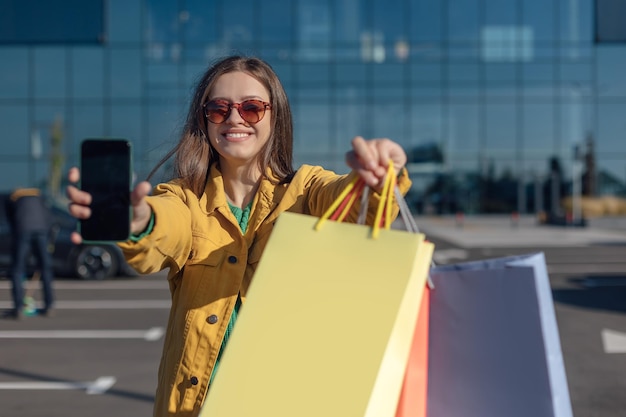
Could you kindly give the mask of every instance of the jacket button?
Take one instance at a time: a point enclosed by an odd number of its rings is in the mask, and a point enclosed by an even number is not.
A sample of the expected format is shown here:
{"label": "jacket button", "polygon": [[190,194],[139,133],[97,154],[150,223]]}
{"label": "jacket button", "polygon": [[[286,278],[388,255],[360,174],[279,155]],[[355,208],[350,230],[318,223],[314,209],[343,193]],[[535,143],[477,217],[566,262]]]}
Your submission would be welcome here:
{"label": "jacket button", "polygon": [[197,377],[193,376],[190,379],[191,384],[195,386],[195,385],[199,384],[197,383],[199,382]]}
{"label": "jacket button", "polygon": [[236,263],[237,261],[237,257],[232,255],[228,257],[228,262],[232,264]]}
{"label": "jacket button", "polygon": [[210,315],[207,320],[209,324],[214,324],[218,322],[218,318],[217,315]]}

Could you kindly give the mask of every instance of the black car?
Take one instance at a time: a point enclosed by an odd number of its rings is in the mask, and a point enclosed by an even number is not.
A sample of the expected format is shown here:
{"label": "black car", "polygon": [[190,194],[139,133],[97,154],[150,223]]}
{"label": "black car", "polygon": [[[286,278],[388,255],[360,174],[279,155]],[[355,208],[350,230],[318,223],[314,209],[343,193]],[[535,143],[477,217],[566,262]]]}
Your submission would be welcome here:
{"label": "black car", "polygon": [[[52,256],[54,275],[60,277],[74,277],[86,280],[98,280],[122,276],[137,276],[137,273],[128,266],[120,249],[115,244],[84,244],[76,245],[71,242],[70,237],[71,232],[76,230],[77,220],[73,217],[63,208],[50,202],[49,206],[52,214],[53,224],[51,235],[51,240],[53,244],[53,252]],[[0,194],[0,276],[8,277],[11,264],[11,248],[12,242],[10,226],[5,212],[6,202],[11,193],[5,192]],[[36,264],[32,258],[29,263],[29,275],[33,272]]]}

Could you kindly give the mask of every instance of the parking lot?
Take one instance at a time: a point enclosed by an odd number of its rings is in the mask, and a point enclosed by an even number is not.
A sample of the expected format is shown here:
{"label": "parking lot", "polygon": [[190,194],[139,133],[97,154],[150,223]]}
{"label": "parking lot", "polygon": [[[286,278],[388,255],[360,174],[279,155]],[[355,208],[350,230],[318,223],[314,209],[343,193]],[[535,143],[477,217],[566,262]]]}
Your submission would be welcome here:
{"label": "parking lot", "polygon": [[[86,282],[73,279],[58,279],[55,283],[57,299],[55,315],[51,318],[37,316],[27,317],[18,322],[8,319],[0,320],[0,397],[3,402],[1,415],[29,417],[39,416],[54,417],[92,416],[97,417],[114,416],[151,416],[159,360],[170,300],[165,276],[157,275],[148,277]],[[10,308],[9,282],[3,279],[0,283],[0,309]]]}
{"label": "parking lot", "polygon": [[[170,303],[168,286],[164,274],[93,281],[60,278],[56,280],[57,308],[53,318],[27,317],[23,321],[0,320],[0,397],[2,401],[2,415],[28,417],[151,416],[159,360]],[[626,371],[626,276],[626,234],[618,230],[581,230],[547,229],[527,224],[519,230],[500,218],[500,224],[468,221],[463,230],[457,227],[452,219],[429,222],[423,218],[419,223],[436,246],[435,259],[440,264],[540,251],[546,255],[574,417],[616,417],[625,409]],[[0,278],[0,310],[11,307],[8,281]]]}

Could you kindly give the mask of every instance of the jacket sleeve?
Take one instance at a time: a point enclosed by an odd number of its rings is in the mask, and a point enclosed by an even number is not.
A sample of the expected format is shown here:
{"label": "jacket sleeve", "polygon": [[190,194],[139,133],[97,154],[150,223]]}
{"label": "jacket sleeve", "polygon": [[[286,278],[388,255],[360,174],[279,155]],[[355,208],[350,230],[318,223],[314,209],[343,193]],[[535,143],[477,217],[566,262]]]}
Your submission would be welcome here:
{"label": "jacket sleeve", "polygon": [[[338,175],[318,167],[311,167],[309,176],[304,181],[304,185],[306,190],[308,208],[311,214],[318,217],[322,216],[325,212],[345,188],[356,174]],[[377,192],[370,192],[367,219],[367,224],[372,224],[381,195]],[[405,168],[403,168],[399,175],[397,184],[402,195],[406,195],[412,185]],[[347,222],[356,222],[360,211],[357,203],[347,217]],[[392,220],[397,217],[399,210],[398,203],[394,200],[392,215]]]}
{"label": "jacket sleeve", "polygon": [[168,268],[174,272],[178,272],[183,266],[191,250],[192,238],[192,230],[190,210],[186,203],[189,196],[177,185],[169,183],[157,185],[152,196],[146,197],[148,203],[151,207],[154,215],[154,226],[151,233],[136,242],[128,241],[117,244],[122,250],[129,265],[139,273],[144,274],[156,272]]}

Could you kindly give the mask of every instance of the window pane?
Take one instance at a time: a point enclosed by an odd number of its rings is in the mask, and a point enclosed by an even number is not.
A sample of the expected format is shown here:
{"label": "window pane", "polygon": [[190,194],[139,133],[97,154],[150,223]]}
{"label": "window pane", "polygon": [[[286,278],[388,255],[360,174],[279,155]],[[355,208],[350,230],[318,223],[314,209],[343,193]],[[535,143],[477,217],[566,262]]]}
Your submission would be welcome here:
{"label": "window pane", "polygon": [[559,131],[561,135],[558,145],[560,151],[569,158],[572,154],[574,146],[583,143],[588,133],[593,131],[593,116],[589,100],[581,95],[580,91],[575,89],[570,89],[566,94],[559,99],[560,106],[559,121]]}
{"label": "window pane", "polygon": [[295,29],[293,21],[295,2],[280,0],[264,0],[260,9],[260,40],[263,42],[271,41],[272,42],[280,42],[291,38]]}
{"label": "window pane", "polygon": [[494,157],[499,157],[504,154],[513,155],[517,148],[517,118],[518,114],[514,103],[503,101],[493,101],[485,104],[485,146]]}
{"label": "window pane", "polygon": [[28,95],[28,85],[29,81],[28,76],[29,72],[28,67],[28,55],[26,49],[1,48],[0,51],[0,62],[2,62],[2,66],[0,66],[0,98],[26,98]]}
{"label": "window pane", "polygon": [[457,85],[478,85],[481,78],[481,71],[482,67],[477,64],[449,64],[447,68],[447,75],[448,83],[453,87]]}
{"label": "window pane", "polygon": [[626,132],[626,102],[622,102],[600,103],[598,111],[598,135],[596,145],[597,154],[606,157],[615,156],[620,154],[622,158],[626,158],[626,141],[624,138],[624,132]]}
{"label": "window pane", "polygon": [[428,143],[441,143],[444,139],[444,130],[443,107],[441,102],[437,100],[431,101],[415,101],[411,103],[409,120],[410,130],[407,146],[412,145],[416,145]]}
{"label": "window pane", "polygon": [[296,10],[297,16],[296,34],[297,44],[297,56],[300,60],[315,61],[327,61],[330,57],[330,43],[332,36],[330,9],[327,1],[323,1],[311,2],[307,1],[305,2],[299,2]]}
{"label": "window pane", "polygon": [[40,44],[94,44],[102,42],[104,28],[103,1],[92,1],[69,0],[54,2],[40,0],[36,1],[3,0],[1,4],[2,12],[0,16],[0,43],[7,44],[35,45]]}
{"label": "window pane", "polygon": [[450,154],[463,154],[469,151],[477,152],[481,147],[480,123],[481,117],[480,110],[480,106],[478,102],[452,102],[449,106],[447,124],[447,134],[448,138],[446,149]]}
{"label": "window pane", "polygon": [[141,25],[138,23],[141,22],[141,6],[142,2],[129,2],[125,0],[109,0],[104,3],[108,8],[106,15],[108,24],[107,36],[110,43],[123,42],[139,42],[141,39]]}
{"label": "window pane", "polygon": [[73,140],[68,140],[68,148],[75,158],[73,161],[67,161],[73,164],[78,164],[78,156],[79,144],[83,139],[93,137],[102,137],[106,135],[103,116],[105,111],[101,103],[81,103],[73,106],[72,111],[72,117],[70,120],[68,128],[72,133]]}
{"label": "window pane", "polygon": [[411,22],[409,26],[410,36],[411,42],[418,41],[425,41],[440,40],[442,37],[442,22],[443,8],[446,2],[435,2],[431,0],[413,0],[409,2],[407,13]]}
{"label": "window pane", "polygon": [[238,51],[248,51],[255,46],[255,42],[257,42],[256,33],[258,26],[258,11],[262,4],[258,1],[246,0],[240,0],[235,2],[224,3],[215,11],[219,13],[218,20],[220,24],[221,39],[223,40],[224,46],[227,50]]}
{"label": "window pane", "polygon": [[372,69],[373,73],[373,82],[385,85],[392,83],[400,84],[404,85],[406,81],[406,66],[403,64],[386,63],[382,63],[378,65],[374,65]]}
{"label": "window pane", "polygon": [[104,66],[104,61],[103,50],[99,48],[77,48],[72,50],[72,81],[72,93],[75,98],[100,98],[104,96],[103,70]]}
{"label": "window pane", "polygon": [[34,86],[34,90],[36,98],[61,98],[65,96],[66,90],[67,70],[66,61],[66,51],[62,48],[37,48],[34,52],[34,67],[35,71]]}
{"label": "window pane", "polygon": [[316,64],[308,63],[304,64],[296,65],[296,77],[300,85],[304,86],[314,84],[318,85],[320,87],[328,87],[330,73],[328,65],[324,64]]}
{"label": "window pane", "polygon": [[334,1],[330,4],[333,9],[335,36],[340,45],[347,45],[354,42],[358,45],[361,41],[361,35],[365,29],[363,23],[366,18],[364,8],[360,5],[358,1]]}
{"label": "window pane", "polygon": [[514,86],[517,78],[517,65],[508,63],[499,63],[497,64],[488,64],[484,66],[485,80],[487,84],[494,83],[498,84],[501,83],[506,83]]}
{"label": "window pane", "polygon": [[178,2],[166,2],[155,0],[147,0],[146,3],[145,25],[146,29],[145,35],[147,41],[155,41],[168,42],[178,40],[180,26],[180,16],[178,8]]}
{"label": "window pane", "polygon": [[5,157],[20,157],[31,153],[31,139],[28,127],[28,109],[26,105],[12,103],[8,105],[0,105],[0,122],[5,140],[2,141],[4,150],[0,153]]}
{"label": "window pane", "polygon": [[522,6],[522,12],[523,26],[531,26],[535,39],[538,41],[552,41],[556,39],[556,29],[554,23],[555,10],[556,6],[556,0],[543,0],[539,1],[523,1],[519,4]]}
{"label": "window pane", "polygon": [[368,9],[368,13],[372,14],[373,27],[374,31],[378,31],[384,34],[386,42],[392,43],[399,40],[407,39],[407,34],[406,26],[407,20],[405,7],[407,3],[403,0],[386,0],[373,2],[372,7]]}
{"label": "window pane", "polygon": [[366,103],[360,100],[341,104],[341,111],[330,112],[333,114],[334,127],[333,131],[338,145],[338,151],[345,153],[350,145],[350,140],[354,137],[358,135],[366,137],[373,137],[365,131],[365,121],[368,117],[364,116],[371,114],[371,107]]}
{"label": "window pane", "polygon": [[138,141],[142,138],[141,121],[142,121],[140,105],[138,104],[130,104],[116,103],[111,109],[111,122],[110,135],[114,137],[126,138],[132,141],[135,146],[135,152],[142,152],[143,150],[137,147]]}
{"label": "window pane", "polygon": [[408,122],[410,117],[409,110],[401,99],[394,98],[390,99],[383,96],[376,96],[373,105],[369,106],[368,112],[363,115],[373,119],[373,126],[372,137],[386,137],[401,143],[410,143]]}
{"label": "window pane", "polygon": [[447,20],[448,36],[450,41],[464,41],[477,40],[480,28],[480,23],[479,15],[482,9],[479,0],[449,0],[447,8]]}
{"label": "window pane", "polygon": [[140,97],[142,89],[141,68],[141,51],[138,49],[119,49],[111,51],[111,87],[110,91],[111,97],[118,98],[135,98]]}
{"label": "window pane", "polygon": [[555,0],[558,2],[559,18],[559,26],[561,29],[560,37],[562,41],[570,42],[574,45],[580,42],[590,42],[593,38],[592,27],[593,19],[589,17],[594,16],[593,4],[595,0]]}
{"label": "window pane", "polygon": [[411,65],[411,73],[410,74],[412,83],[439,83],[443,78],[442,71],[443,65],[438,63],[436,64],[420,63]]}
{"label": "window pane", "polygon": [[294,120],[294,151],[296,154],[303,155],[311,153],[321,154],[333,152],[333,145],[330,136],[330,111],[327,103],[315,103],[299,101],[294,106],[294,110],[293,114]]}
{"label": "window pane", "polygon": [[560,65],[560,81],[565,84],[576,84],[592,87],[594,76],[591,62],[579,63],[578,64],[565,62]]}
{"label": "window pane", "polygon": [[525,157],[535,158],[554,153],[556,149],[555,142],[556,135],[555,132],[555,109],[553,103],[539,102],[526,102],[522,109],[522,142]]}
{"label": "window pane", "polygon": [[599,87],[598,94],[605,97],[612,96],[626,96],[626,84],[624,81],[624,75],[626,72],[626,46],[619,46],[615,45],[610,48],[597,50],[597,83]]}
{"label": "window pane", "polygon": [[148,141],[144,144],[148,148],[160,147],[164,143],[175,143],[178,139],[179,132],[176,126],[180,126],[185,117],[186,108],[182,108],[175,100],[162,103],[149,103],[148,108],[147,133],[145,137]]}
{"label": "window pane", "polygon": [[15,158],[10,159],[4,156],[0,156],[0,169],[4,172],[11,172],[11,176],[5,176],[7,175],[0,176],[0,186],[2,190],[10,190],[15,188],[36,185],[33,179],[32,181],[30,173],[34,164],[30,163],[26,158],[19,160]]}
{"label": "window pane", "polygon": [[485,16],[484,19],[484,24],[488,26],[492,25],[501,26],[513,26],[517,25],[518,20],[516,11],[518,10],[517,3],[518,5],[518,0],[483,0],[481,6]]}
{"label": "window pane", "polygon": [[182,12],[182,18],[184,38],[186,41],[197,42],[216,42],[219,38],[218,10],[222,7],[221,2],[208,2],[205,0],[187,0],[184,2],[185,8]]}

